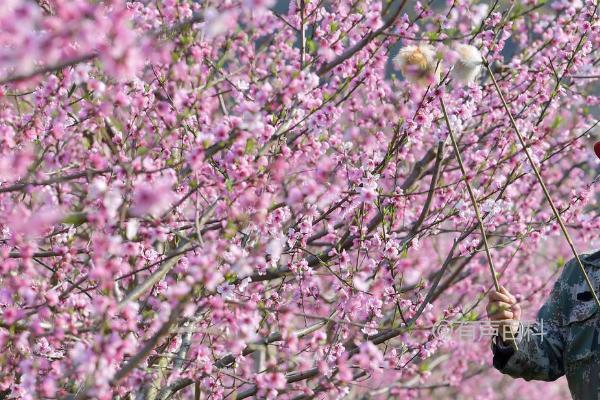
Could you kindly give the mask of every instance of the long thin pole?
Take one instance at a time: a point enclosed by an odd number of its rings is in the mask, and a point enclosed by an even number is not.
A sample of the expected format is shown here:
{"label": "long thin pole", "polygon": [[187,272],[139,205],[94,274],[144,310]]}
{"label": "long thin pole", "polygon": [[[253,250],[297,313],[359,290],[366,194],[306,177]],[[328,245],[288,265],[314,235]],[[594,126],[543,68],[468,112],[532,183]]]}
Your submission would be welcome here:
{"label": "long thin pole", "polygon": [[[496,291],[500,291],[500,286],[497,277],[497,275],[489,247],[487,237],[475,195],[468,179],[465,167],[464,166],[461,155],[448,115],[442,95],[440,98],[441,107],[451,140],[462,175],[465,182],[470,199],[477,219],[483,242],[484,247],[494,286]],[[518,346],[514,339],[511,331],[511,338],[510,342],[518,352]]]}
{"label": "long thin pole", "polygon": [[527,147],[524,139],[515,121],[492,71],[488,63],[484,61],[484,64],[492,80],[494,86],[498,94],[512,126],[516,134],[529,162],[538,182],[541,187],[545,197],[549,204],[574,256],[587,284],[590,289],[594,299],[600,309],[600,302],[593,285],[575,248],[574,244],[558,210],[550,196],[550,195],[537,167],[535,164]]}
{"label": "long thin pole", "polygon": [[483,240],[485,251],[496,292],[500,290],[500,286],[497,279],[497,275],[489,247],[486,234],[481,216],[475,195],[468,179],[459,148],[449,120],[443,97],[439,99],[440,101],[444,117],[446,123],[457,160],[466,185],[467,189],[478,223]]}

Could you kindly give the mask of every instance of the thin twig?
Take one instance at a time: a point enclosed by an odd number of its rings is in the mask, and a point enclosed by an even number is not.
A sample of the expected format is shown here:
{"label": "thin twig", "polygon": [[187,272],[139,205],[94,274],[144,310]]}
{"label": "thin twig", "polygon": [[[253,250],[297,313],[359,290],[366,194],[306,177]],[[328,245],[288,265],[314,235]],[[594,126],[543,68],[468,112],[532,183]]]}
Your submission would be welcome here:
{"label": "thin twig", "polygon": [[380,28],[368,34],[361,40],[329,63],[322,66],[316,73],[321,76],[330,71],[338,65],[350,58],[356,53],[362,49],[374,39],[381,34],[392,25],[404,7],[408,0],[403,0],[396,11],[394,13]]}
{"label": "thin twig", "polygon": [[153,273],[150,277],[127,294],[123,300],[119,302],[119,306],[121,307],[130,301],[134,301],[142,295],[146,291],[163,278],[177,263],[182,256],[192,247],[192,241],[187,241],[176,249],[173,256],[168,258],[160,268]]}

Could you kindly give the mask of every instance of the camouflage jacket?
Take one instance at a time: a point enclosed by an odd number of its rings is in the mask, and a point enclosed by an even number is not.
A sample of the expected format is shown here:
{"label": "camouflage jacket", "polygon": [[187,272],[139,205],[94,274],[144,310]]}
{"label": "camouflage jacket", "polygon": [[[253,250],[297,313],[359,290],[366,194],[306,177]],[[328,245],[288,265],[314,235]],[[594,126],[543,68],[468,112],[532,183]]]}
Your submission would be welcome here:
{"label": "camouflage jacket", "polygon": [[[539,325],[523,326],[517,336],[518,350],[496,343],[491,344],[494,355],[493,365],[496,369],[513,377],[528,380],[536,380],[553,381],[565,374],[572,397],[576,400],[600,400],[600,347],[599,343],[600,313],[589,288],[575,260],[574,258],[566,264],[549,297],[538,313],[537,320]],[[600,251],[590,254],[585,254],[580,257],[597,293],[600,297]]]}

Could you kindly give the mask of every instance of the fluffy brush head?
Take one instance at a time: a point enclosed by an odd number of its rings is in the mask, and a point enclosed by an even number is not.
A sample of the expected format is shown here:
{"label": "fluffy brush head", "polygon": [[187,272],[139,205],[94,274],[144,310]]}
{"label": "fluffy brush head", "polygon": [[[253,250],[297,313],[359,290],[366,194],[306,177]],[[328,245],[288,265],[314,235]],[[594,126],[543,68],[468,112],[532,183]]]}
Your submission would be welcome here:
{"label": "fluffy brush head", "polygon": [[406,80],[410,82],[425,86],[430,84],[439,82],[440,68],[440,64],[436,57],[436,52],[434,48],[425,44],[417,46],[407,46],[401,49],[397,56],[394,59],[394,63],[401,72]]}
{"label": "fluffy brush head", "polygon": [[454,48],[457,55],[457,60],[453,69],[453,77],[461,83],[466,84],[473,82],[477,77],[480,71],[483,59],[479,50],[475,46],[464,44],[457,44]]}

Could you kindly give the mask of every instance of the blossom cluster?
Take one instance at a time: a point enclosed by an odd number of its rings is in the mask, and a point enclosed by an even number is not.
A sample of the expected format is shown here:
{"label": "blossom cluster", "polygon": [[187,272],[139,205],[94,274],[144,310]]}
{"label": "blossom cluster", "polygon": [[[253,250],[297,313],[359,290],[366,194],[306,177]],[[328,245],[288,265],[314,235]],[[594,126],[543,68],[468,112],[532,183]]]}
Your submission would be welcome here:
{"label": "blossom cluster", "polygon": [[549,400],[565,396],[565,385],[510,381],[492,368],[488,342],[457,341],[434,335],[431,328],[443,320],[457,323],[484,320],[483,296],[493,287],[475,217],[448,135],[441,104],[442,97],[482,214],[501,283],[519,296],[527,318],[533,317],[570,253],[516,138],[507,113],[491,80],[493,75],[579,249],[593,249],[599,227],[593,179],[598,167],[589,139],[597,127],[600,30],[596,3],[590,0],[537,2],[326,0],[222,0],[106,1],[4,0],[0,10],[0,393],[3,398],[149,399],[336,398],[528,398],[542,394]]}

